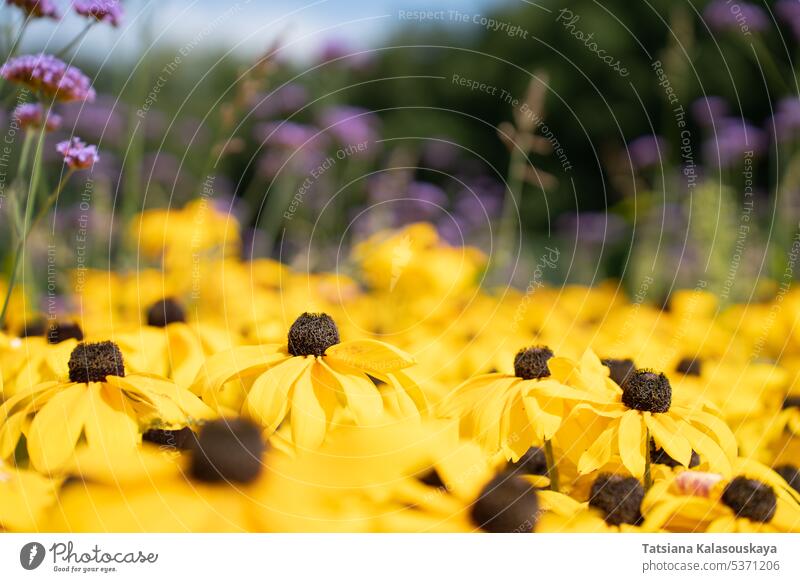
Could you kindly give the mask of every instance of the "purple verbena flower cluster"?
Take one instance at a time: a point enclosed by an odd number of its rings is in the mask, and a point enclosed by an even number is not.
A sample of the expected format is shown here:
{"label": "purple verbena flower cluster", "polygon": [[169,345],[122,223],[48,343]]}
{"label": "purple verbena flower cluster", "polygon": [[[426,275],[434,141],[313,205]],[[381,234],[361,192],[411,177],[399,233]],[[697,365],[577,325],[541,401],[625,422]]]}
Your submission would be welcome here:
{"label": "purple verbena flower cluster", "polygon": [[6,0],[6,5],[18,6],[28,17],[35,18],[50,18],[56,20],[61,19],[61,14],[57,6],[50,0]]}
{"label": "purple verbena flower cluster", "polygon": [[25,85],[36,92],[41,92],[47,97],[63,102],[78,101],[92,101],[95,97],[95,92],[91,85],[91,80],[76,67],[68,65],[56,57],[45,54],[25,55],[9,59],[0,69],[0,75],[7,80]]}
{"label": "purple verbena flower cluster", "polygon": [[115,27],[119,26],[122,20],[123,14],[123,10],[121,4],[118,0],[75,0],[73,4],[75,12],[82,16],[102,22],[106,22]]}
{"label": "purple verbena flower cluster", "polygon": [[731,2],[727,0],[713,0],[706,8],[703,14],[705,20],[712,29],[738,31],[744,34],[766,30],[770,25],[769,19],[764,10],[757,5],[743,2]]}
{"label": "purple verbena flower cluster", "polygon": [[51,132],[57,130],[61,125],[62,120],[59,115],[52,113],[46,114],[41,104],[35,103],[26,103],[18,106],[13,113],[13,117],[18,120],[20,127],[26,130],[41,128],[43,123],[47,132]]}
{"label": "purple verbena flower cluster", "polygon": [[96,145],[88,145],[76,136],[69,140],[58,143],[56,147],[57,151],[63,155],[65,164],[70,168],[75,170],[88,169],[99,160]]}

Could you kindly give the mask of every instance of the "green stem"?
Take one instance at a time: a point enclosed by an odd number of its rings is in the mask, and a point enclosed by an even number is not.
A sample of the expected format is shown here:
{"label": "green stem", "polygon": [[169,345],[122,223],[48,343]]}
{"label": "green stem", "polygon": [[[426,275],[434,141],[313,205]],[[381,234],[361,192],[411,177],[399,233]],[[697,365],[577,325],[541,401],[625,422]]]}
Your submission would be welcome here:
{"label": "green stem", "polygon": [[544,445],[548,475],[550,480],[550,489],[555,492],[559,492],[560,488],[558,468],[556,463],[551,440],[545,438]]}
{"label": "green stem", "polygon": [[498,245],[497,254],[497,259],[490,268],[490,273],[503,277],[506,269],[510,264],[513,256],[512,246],[517,237],[513,230],[515,226],[515,213],[514,196],[516,192],[521,204],[521,195],[524,184],[525,173],[528,162],[527,156],[520,147],[515,147],[512,152],[509,164],[509,183],[504,195],[501,219],[497,236]]}
{"label": "green stem", "polygon": [[645,461],[644,484],[644,488],[647,493],[652,486],[651,460],[650,447],[650,442],[651,436],[648,428],[646,431]]}
{"label": "green stem", "polygon": [[66,55],[78,44],[85,38],[89,31],[92,27],[98,21],[92,20],[84,28],[84,29],[56,54],[56,57],[62,58]]}
{"label": "green stem", "polygon": [[[30,226],[32,221],[36,195],[41,174],[41,166],[44,140],[46,132],[46,124],[43,123],[39,133],[34,158],[26,203],[21,235],[16,245],[12,262],[8,285],[0,314],[0,327],[5,325],[8,310],[12,294],[23,262],[25,246],[30,230]],[[43,120],[49,116],[51,107],[47,107]]]}
{"label": "green stem", "polygon": [[43,205],[34,217],[28,230],[28,234],[33,231],[35,227],[55,203],[72,175],[74,174],[75,170],[70,168],[61,179],[55,190],[50,194]]}
{"label": "green stem", "polygon": [[7,59],[9,59],[13,57],[20,44],[24,34],[31,20],[31,18],[26,17],[20,26],[19,31],[15,39],[12,44],[8,54]]}

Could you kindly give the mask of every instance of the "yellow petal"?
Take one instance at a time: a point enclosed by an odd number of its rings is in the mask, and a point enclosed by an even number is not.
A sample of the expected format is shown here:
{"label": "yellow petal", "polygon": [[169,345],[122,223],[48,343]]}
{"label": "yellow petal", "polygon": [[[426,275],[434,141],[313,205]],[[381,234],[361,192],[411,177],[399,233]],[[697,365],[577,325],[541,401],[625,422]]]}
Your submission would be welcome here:
{"label": "yellow petal", "polygon": [[405,352],[386,343],[369,339],[343,342],[330,347],[326,352],[324,358],[345,364],[347,366],[367,372],[387,373],[409,367],[415,363],[413,357]]}
{"label": "yellow petal", "polygon": [[539,438],[548,440],[552,438],[561,426],[563,406],[560,401],[547,397],[537,398],[532,395],[523,397],[523,403],[533,429],[537,434]]}
{"label": "yellow petal", "polygon": [[244,403],[243,411],[270,432],[274,432],[285,418],[287,412],[289,391],[300,375],[314,362],[314,358],[304,357],[292,357],[278,365],[267,370],[257,377]]}
{"label": "yellow petal", "polygon": [[692,447],[703,459],[709,463],[709,468],[712,472],[716,472],[727,476],[731,474],[731,464],[728,458],[717,442],[704,433],[697,429],[687,422],[683,421],[678,421],[681,431],[684,435]]}
{"label": "yellow petal", "polygon": [[666,453],[676,461],[687,468],[691,462],[692,448],[688,441],[681,434],[681,427],[672,417],[667,414],[650,414],[645,416],[645,420],[652,436],[658,446],[663,449]]}
{"label": "yellow petal", "polygon": [[28,433],[28,451],[32,464],[40,471],[47,473],[57,470],[69,459],[83,430],[89,403],[86,384],[73,384],[65,388],[53,397],[35,416]]}
{"label": "yellow petal", "polygon": [[0,459],[8,459],[14,452],[21,436],[24,421],[27,416],[25,412],[19,412],[8,418],[0,427]]}
{"label": "yellow petal", "polygon": [[383,404],[378,390],[369,378],[357,369],[344,365],[341,361],[327,362],[322,357],[321,361],[337,380],[342,388],[346,398],[348,407],[352,412],[357,423],[361,425],[371,424],[380,417],[383,411]]}
{"label": "yellow petal", "polygon": [[235,378],[241,378],[250,377],[289,358],[288,354],[282,352],[279,345],[244,346],[231,349],[211,356],[205,363],[192,387],[192,391],[196,394],[202,394],[206,391],[214,391],[219,389],[227,382]]}
{"label": "yellow petal", "polygon": [[728,458],[731,461],[738,456],[738,447],[735,437],[730,429],[724,421],[709,413],[705,412],[693,412],[687,415],[694,425],[715,440]]}
{"label": "yellow petal", "polygon": [[578,465],[578,472],[583,475],[596,470],[607,464],[611,459],[613,439],[617,429],[617,424],[615,421],[605,430],[600,435],[581,456]]}
{"label": "yellow petal", "polygon": [[127,451],[135,449],[139,441],[139,428],[136,419],[132,416],[132,412],[118,390],[98,384],[90,384],[90,405],[87,412],[85,428],[87,441],[90,447],[110,457],[122,454]]}
{"label": "yellow petal", "polygon": [[620,419],[618,439],[619,452],[622,462],[632,475],[640,479],[643,477],[645,470],[647,446],[650,444],[646,442],[646,435],[642,425],[642,418],[640,414],[633,410],[628,410]]}
{"label": "yellow petal", "polygon": [[327,423],[326,414],[318,399],[313,386],[311,370],[307,368],[295,382],[292,395],[291,420],[292,437],[296,446],[301,449],[315,449],[319,447],[325,438]]}

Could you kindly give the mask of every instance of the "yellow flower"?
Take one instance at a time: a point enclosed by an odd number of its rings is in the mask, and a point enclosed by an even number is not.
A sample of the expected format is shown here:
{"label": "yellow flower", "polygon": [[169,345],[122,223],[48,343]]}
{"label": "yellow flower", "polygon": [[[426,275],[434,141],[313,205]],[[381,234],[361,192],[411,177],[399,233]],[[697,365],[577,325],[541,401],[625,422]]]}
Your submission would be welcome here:
{"label": "yellow flower", "polygon": [[369,376],[377,378],[391,387],[405,412],[417,417],[426,409],[425,396],[403,371],[415,363],[408,354],[385,343],[374,340],[359,340],[340,342],[338,329],[332,318],[326,314],[304,313],[291,325],[286,345],[274,344],[238,347],[209,358],[193,388],[205,401],[218,406],[217,394],[229,381],[238,380],[246,385],[246,394],[240,413],[260,423],[271,435],[289,416],[293,444],[301,448],[314,449],[322,443],[336,414],[344,409],[362,426],[380,418],[383,412],[381,393]]}
{"label": "yellow flower", "polygon": [[[695,450],[713,471],[729,474],[737,451],[736,440],[724,421],[704,410],[685,406],[674,402],[670,382],[664,374],[639,369],[632,373],[621,388],[604,404],[581,403],[573,408],[570,420],[564,423],[570,430],[572,444],[567,453],[577,459],[578,472],[583,475],[599,469],[617,456],[626,469],[635,477],[648,479],[650,439],[670,457],[685,467],[689,466]],[[583,426],[584,430],[575,430],[577,425]],[[586,417],[592,422],[586,426]]]}
{"label": "yellow flower", "polygon": [[500,451],[508,458],[516,461],[533,445],[548,444],[561,426],[562,421],[569,411],[565,403],[569,401],[581,401],[592,398],[592,393],[568,386],[551,376],[549,362],[557,360],[549,348],[540,346],[520,350],[514,359],[515,375],[498,373],[484,374],[468,380],[454,390],[443,405],[442,414],[460,417],[463,435],[475,439],[487,452],[494,453]]}
{"label": "yellow flower", "polygon": [[14,531],[25,532],[38,531],[46,509],[55,501],[57,483],[33,471],[15,468],[6,465],[0,460],[0,531]]}
{"label": "yellow flower", "polygon": [[125,375],[123,360],[118,347],[111,342],[79,343],[69,358],[69,382],[52,381],[39,384],[16,394],[0,406],[0,459],[12,456],[22,435],[26,437],[27,453],[34,468],[45,473],[57,472],[69,459],[82,436],[86,438],[87,445],[109,456],[136,447],[142,430],[154,426],[173,428],[210,418],[213,412],[194,395],[165,379],[150,375]]}
{"label": "yellow flower", "polygon": [[751,533],[760,532],[800,532],[800,494],[792,490],[780,476],[757,462],[738,458],[734,463],[735,477],[728,479],[719,474],[690,471],[680,472],[671,479],[656,484],[648,493],[642,505],[646,527],[659,528],[677,532]]}
{"label": "yellow flower", "polygon": [[592,484],[588,502],[583,503],[570,499],[571,504],[570,511],[549,511],[542,516],[536,531],[542,533],[561,533],[570,532],[593,533],[633,533],[643,531],[641,510],[645,492],[641,484],[636,478],[602,473],[596,478]]}
{"label": "yellow flower", "polygon": [[55,380],[66,376],[68,371],[66,363],[72,350],[83,337],[83,332],[77,324],[69,322],[52,322],[46,326],[45,332],[40,336],[31,336],[24,338],[14,338],[0,346],[0,368],[2,379],[0,383],[0,393],[5,400],[20,391],[25,390],[41,382]]}
{"label": "yellow flower", "polygon": [[110,457],[89,449],[81,449],[64,469],[65,473],[80,478],[65,485],[44,527],[50,531],[93,532],[231,532],[259,531],[261,526],[258,520],[261,492],[267,474],[264,456],[266,449],[259,427],[241,419],[221,419],[208,422],[202,426],[189,451],[181,456],[169,454],[148,445]]}

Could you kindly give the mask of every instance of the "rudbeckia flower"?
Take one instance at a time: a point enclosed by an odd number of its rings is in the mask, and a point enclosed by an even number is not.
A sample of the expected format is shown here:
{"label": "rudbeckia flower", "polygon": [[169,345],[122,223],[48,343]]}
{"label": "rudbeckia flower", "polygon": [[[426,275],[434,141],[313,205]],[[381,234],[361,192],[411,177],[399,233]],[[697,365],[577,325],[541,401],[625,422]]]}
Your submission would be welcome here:
{"label": "rudbeckia flower", "polygon": [[96,451],[82,449],[70,461],[63,471],[74,478],[63,488],[46,524],[47,531],[92,532],[234,532],[260,531],[261,526],[258,520],[261,489],[267,476],[265,454],[267,449],[258,426],[243,419],[218,419],[204,423],[193,443],[183,455],[173,456],[148,445],[109,458]]}
{"label": "rudbeckia flower", "polygon": [[547,512],[541,517],[537,531],[544,533],[563,533],[570,532],[593,533],[628,533],[643,532],[641,507],[645,494],[642,484],[635,478],[603,473],[598,475],[592,484],[589,499],[585,504],[572,500],[574,506],[571,512]]}
{"label": "rudbeckia flower", "polygon": [[42,382],[56,380],[67,375],[67,362],[70,354],[79,341],[83,339],[83,333],[80,326],[74,322],[65,321],[61,322],[52,322],[45,326],[45,332],[40,336],[29,336],[25,338],[16,338],[0,348],[0,368],[3,379],[0,392],[5,400],[20,392]]}
{"label": "rudbeckia flower", "polygon": [[0,531],[37,531],[41,526],[41,521],[48,507],[55,503],[57,482],[32,471],[9,466],[0,461]]}
{"label": "rudbeckia flower", "polygon": [[658,483],[648,493],[643,504],[646,527],[678,532],[748,533],[765,532],[800,532],[800,496],[777,474],[756,462],[740,459],[735,462],[735,477],[727,479],[720,474],[686,471],[679,473],[672,479]]}
{"label": "rudbeckia flower", "polygon": [[516,461],[534,444],[543,444],[547,453],[554,487],[558,487],[551,442],[568,412],[567,401],[581,401],[594,398],[592,393],[571,387],[552,377],[548,364],[554,353],[545,346],[534,346],[519,351],[514,359],[514,375],[495,373],[478,376],[467,381],[453,391],[443,406],[443,414],[455,416],[461,419],[462,431],[465,436],[473,438],[490,453],[501,451],[510,459]]}
{"label": "rudbeckia flower", "polygon": [[212,417],[213,412],[193,394],[160,377],[142,374],[126,375],[122,355],[113,342],[79,343],[71,353],[68,364],[69,380],[44,382],[19,392],[0,406],[0,458],[10,458],[23,434],[26,438],[27,453],[34,468],[45,473],[57,472],[68,461],[83,435],[88,446],[109,456],[137,447],[142,429],[154,427],[177,428]]}
{"label": "rudbeckia flower", "polygon": [[[570,421],[564,424],[573,429],[571,433],[577,439],[572,442],[571,451],[578,456],[577,465],[580,474],[586,474],[599,469],[611,461],[613,456],[618,456],[625,468],[636,478],[645,478],[646,485],[650,485],[651,474],[650,441],[654,441],[656,448],[662,450],[681,465],[688,468],[694,451],[706,462],[712,471],[730,474],[732,461],[737,455],[737,446],[733,434],[722,420],[708,412],[674,403],[670,382],[663,373],[639,369],[631,374],[620,389],[604,404],[582,403],[573,408]],[[585,425],[582,432],[574,430],[573,422]],[[586,416],[592,419],[590,426],[585,426]]]}
{"label": "rudbeckia flower", "polygon": [[411,356],[388,344],[374,340],[340,341],[338,328],[330,315],[304,313],[291,325],[286,345],[272,344],[240,347],[215,355],[208,359],[193,389],[214,406],[218,402],[215,394],[233,379],[245,383],[246,394],[240,413],[258,422],[271,435],[288,416],[291,426],[291,438],[296,447],[314,449],[322,443],[335,415],[345,410],[362,426],[379,420],[383,412],[382,395],[369,376],[382,380],[393,392],[405,414],[418,417],[426,408],[424,395],[402,370],[415,364]]}

